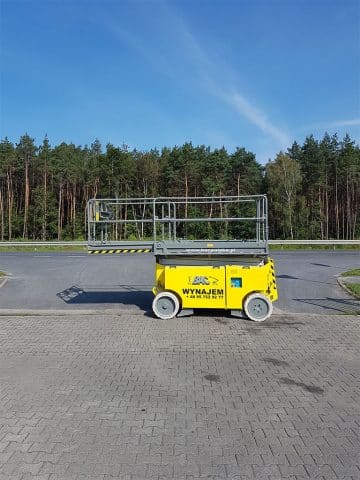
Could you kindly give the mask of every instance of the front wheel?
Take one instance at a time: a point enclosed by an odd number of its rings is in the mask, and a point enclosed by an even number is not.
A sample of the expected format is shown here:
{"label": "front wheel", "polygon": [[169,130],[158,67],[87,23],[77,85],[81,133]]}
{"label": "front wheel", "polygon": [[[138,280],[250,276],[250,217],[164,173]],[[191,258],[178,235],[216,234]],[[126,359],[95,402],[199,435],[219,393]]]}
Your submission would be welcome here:
{"label": "front wheel", "polygon": [[162,291],[156,295],[153,301],[152,305],[152,309],[156,317],[166,320],[175,317],[179,311],[180,305],[178,298],[174,293],[166,291]]}
{"label": "front wheel", "polygon": [[271,316],[273,310],[273,306],[271,301],[264,295],[260,293],[252,293],[246,297],[244,304],[244,310],[246,315],[250,320],[260,322],[264,321]]}

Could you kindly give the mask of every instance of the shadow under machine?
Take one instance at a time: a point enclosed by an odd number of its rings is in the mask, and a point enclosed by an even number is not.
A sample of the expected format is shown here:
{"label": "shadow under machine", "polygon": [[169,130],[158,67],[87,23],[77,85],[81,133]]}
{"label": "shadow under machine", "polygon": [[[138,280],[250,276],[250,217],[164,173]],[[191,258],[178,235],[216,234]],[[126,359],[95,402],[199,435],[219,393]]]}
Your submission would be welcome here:
{"label": "shadow under machine", "polygon": [[192,314],[195,309],[226,309],[236,316],[245,316],[254,321],[264,321],[271,315],[273,302],[278,298],[273,261],[268,255],[268,216],[267,199],[265,195],[248,196],[194,197],[91,199],[87,204],[88,253],[101,254],[153,253],[156,259],[152,309],[157,318],[165,319]]}

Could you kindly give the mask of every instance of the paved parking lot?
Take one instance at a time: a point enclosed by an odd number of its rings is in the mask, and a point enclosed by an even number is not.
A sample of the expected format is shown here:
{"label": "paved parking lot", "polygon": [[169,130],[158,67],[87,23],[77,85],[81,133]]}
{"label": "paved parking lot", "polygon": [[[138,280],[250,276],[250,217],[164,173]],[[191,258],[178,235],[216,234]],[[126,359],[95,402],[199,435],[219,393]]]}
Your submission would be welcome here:
{"label": "paved parking lot", "polygon": [[274,316],[267,323],[261,324],[219,316],[197,316],[163,322],[139,313],[124,313],[120,315],[82,315],[23,317],[0,317],[0,480],[22,480],[199,479],[360,479],[360,419],[359,359],[360,316],[318,316],[298,315]]}

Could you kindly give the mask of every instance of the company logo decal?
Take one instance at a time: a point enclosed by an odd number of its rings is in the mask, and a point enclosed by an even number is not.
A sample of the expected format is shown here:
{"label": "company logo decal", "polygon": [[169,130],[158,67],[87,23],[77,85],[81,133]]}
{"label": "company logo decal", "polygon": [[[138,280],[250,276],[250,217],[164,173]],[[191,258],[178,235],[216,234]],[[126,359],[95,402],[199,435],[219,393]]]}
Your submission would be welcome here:
{"label": "company logo decal", "polygon": [[217,284],[219,280],[217,278],[210,276],[192,276],[194,277],[189,277],[189,284],[192,285],[215,285]]}

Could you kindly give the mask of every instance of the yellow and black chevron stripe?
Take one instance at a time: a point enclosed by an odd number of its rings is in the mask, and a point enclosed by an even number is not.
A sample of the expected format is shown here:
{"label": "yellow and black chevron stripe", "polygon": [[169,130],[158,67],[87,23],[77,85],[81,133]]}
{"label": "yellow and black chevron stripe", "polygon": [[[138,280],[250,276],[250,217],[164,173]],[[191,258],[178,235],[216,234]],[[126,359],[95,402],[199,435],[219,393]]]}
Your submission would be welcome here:
{"label": "yellow and black chevron stripe", "polygon": [[91,254],[112,254],[131,253],[147,253],[151,252],[151,249],[112,249],[110,250],[89,250],[88,253]]}

